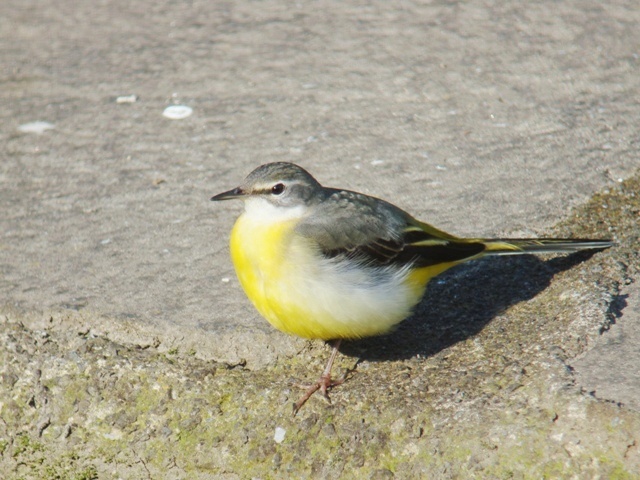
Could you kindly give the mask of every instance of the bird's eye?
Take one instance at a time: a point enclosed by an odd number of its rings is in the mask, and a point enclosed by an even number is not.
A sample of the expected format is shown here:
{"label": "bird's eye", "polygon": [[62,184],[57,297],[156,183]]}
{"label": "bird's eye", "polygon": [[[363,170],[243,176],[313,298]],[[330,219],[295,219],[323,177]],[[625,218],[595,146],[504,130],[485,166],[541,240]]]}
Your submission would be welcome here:
{"label": "bird's eye", "polygon": [[274,195],[279,195],[283,193],[285,189],[285,185],[281,183],[278,183],[272,187],[271,192]]}

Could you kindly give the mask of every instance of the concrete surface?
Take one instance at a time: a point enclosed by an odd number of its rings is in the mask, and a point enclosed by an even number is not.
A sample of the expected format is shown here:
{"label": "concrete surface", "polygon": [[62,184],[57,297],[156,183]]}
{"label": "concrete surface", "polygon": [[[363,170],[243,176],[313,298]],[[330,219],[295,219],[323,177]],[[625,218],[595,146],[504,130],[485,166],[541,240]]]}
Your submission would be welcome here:
{"label": "concrete surface", "polygon": [[588,351],[579,358],[572,362],[578,380],[585,389],[602,399],[621,403],[640,412],[640,375],[638,369],[640,362],[640,287],[635,283],[624,288],[619,298],[622,303],[619,317],[593,349]]}
{"label": "concrete surface", "polygon": [[[228,259],[228,233],[241,205],[211,205],[209,196],[235,186],[259,163],[281,160],[300,163],[325,184],[356,189],[396,203],[426,221],[462,236],[580,235],[581,218],[564,227],[553,227],[598,192],[612,191],[639,168],[640,73],[640,11],[635,2],[72,2],[6,0],[0,4],[0,303],[4,318],[31,331],[59,335],[63,351],[70,333],[266,371],[320,349],[272,330],[244,298]],[[610,280],[602,289],[566,284],[582,298],[584,319],[564,362],[574,368],[588,393],[638,409],[637,339],[631,326],[639,321],[636,271],[611,252],[580,262],[546,264],[538,260],[519,260],[494,266],[482,261],[436,283],[414,318],[391,340],[373,340],[351,349],[367,361],[382,359],[402,363],[454,349],[457,342],[472,341],[486,326],[499,325],[502,312],[524,300],[533,301],[567,269],[609,260]],[[471,327],[460,325],[450,332],[444,322],[433,341],[426,330],[412,336],[425,344],[407,344],[410,328],[430,312],[446,312],[436,292],[459,295],[456,287],[466,280],[495,287],[476,298],[472,286],[462,287],[469,304],[450,315],[474,313],[470,305],[482,310]],[[618,235],[614,219],[599,211],[600,222],[585,233],[598,236]],[[176,121],[161,116],[166,105],[186,103],[194,115]],[[47,122],[54,127],[39,134],[19,128],[32,122]],[[621,242],[629,249],[638,242],[631,224]],[[120,103],[118,97],[136,95],[135,103]],[[608,366],[615,365],[619,375],[608,375]],[[612,318],[617,322],[600,337]]]}
{"label": "concrete surface", "polygon": [[[77,2],[4,2],[2,32],[3,81],[2,244],[3,298],[24,310],[80,309],[91,328],[133,341],[156,337],[168,347],[194,348],[207,358],[261,365],[297,350],[297,343],[274,331],[251,309],[238,287],[227,253],[227,235],[240,206],[209,204],[210,195],[234,186],[257,164],[277,160],[300,162],[326,184],[358,189],[391,200],[429,222],[462,235],[539,235],[596,191],[637,169],[638,39],[633,4],[565,3],[550,8],[543,3],[524,8],[518,4],[363,4],[215,3],[164,4],[113,2],[78,6]],[[172,102],[190,104],[195,113],[184,121],[168,120],[160,114]],[[42,135],[18,133],[19,124],[45,120],[56,126]],[[117,104],[116,96],[138,94],[136,104]]]}

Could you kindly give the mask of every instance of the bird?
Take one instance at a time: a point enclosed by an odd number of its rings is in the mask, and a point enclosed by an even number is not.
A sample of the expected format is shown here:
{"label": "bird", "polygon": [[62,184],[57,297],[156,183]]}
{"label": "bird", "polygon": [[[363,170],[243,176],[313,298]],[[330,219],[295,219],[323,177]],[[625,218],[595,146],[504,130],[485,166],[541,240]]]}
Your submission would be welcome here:
{"label": "bird", "polygon": [[211,201],[244,200],[244,210],[233,226],[230,237],[230,254],[239,281],[247,296],[261,315],[278,330],[307,339],[328,341],[332,348],[327,364],[320,377],[293,406],[294,416],[317,390],[329,401],[328,391],[344,382],[345,376],[333,381],[331,371],[342,341],[387,334],[411,313],[422,297],[430,280],[455,265],[483,257],[526,254],[569,253],[587,249],[605,249],[613,245],[611,240],[543,238],[531,239],[490,239],[457,237],[418,220],[402,209],[382,199],[353,191],[322,186],[307,170],[293,163],[277,162],[261,165],[253,170],[238,187],[212,196]]}

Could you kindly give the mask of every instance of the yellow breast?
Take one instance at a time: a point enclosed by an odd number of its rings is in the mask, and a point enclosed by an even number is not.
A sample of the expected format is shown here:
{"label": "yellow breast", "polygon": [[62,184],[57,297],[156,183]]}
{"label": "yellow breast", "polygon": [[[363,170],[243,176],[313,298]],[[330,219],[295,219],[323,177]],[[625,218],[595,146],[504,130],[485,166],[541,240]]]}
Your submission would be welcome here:
{"label": "yellow breast", "polygon": [[263,223],[254,221],[244,213],[237,221],[232,231],[230,245],[232,260],[239,280],[246,294],[258,310],[274,327],[286,332],[300,335],[303,323],[300,318],[286,318],[284,313],[288,296],[283,291],[293,273],[291,263],[293,259],[287,257],[296,220],[287,220],[275,223]]}
{"label": "yellow breast", "polygon": [[383,334],[409,315],[422,296],[428,280],[438,273],[427,268],[417,269],[390,267],[373,272],[369,269],[357,268],[352,264],[324,258],[309,241],[295,232],[296,218],[270,222],[245,213],[237,220],[231,235],[231,254],[238,278],[245,292],[260,313],[275,327],[284,332],[307,338],[328,340],[342,338],[358,338]]}

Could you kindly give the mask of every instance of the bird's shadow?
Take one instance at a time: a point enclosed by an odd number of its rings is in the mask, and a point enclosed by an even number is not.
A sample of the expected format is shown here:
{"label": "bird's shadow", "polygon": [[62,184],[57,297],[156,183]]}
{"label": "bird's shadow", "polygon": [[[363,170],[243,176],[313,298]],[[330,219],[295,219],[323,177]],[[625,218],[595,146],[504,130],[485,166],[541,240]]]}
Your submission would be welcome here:
{"label": "bird's shadow", "polygon": [[346,355],[369,361],[400,360],[411,358],[417,355],[431,356],[452,345],[477,334],[495,317],[513,305],[532,298],[545,289],[556,274],[569,269],[591,257],[596,251],[585,251],[557,257],[545,261],[533,255],[498,257],[488,258],[458,266],[431,280],[425,295],[412,316],[402,322],[396,330],[389,335],[350,342],[343,342],[340,351]]}

